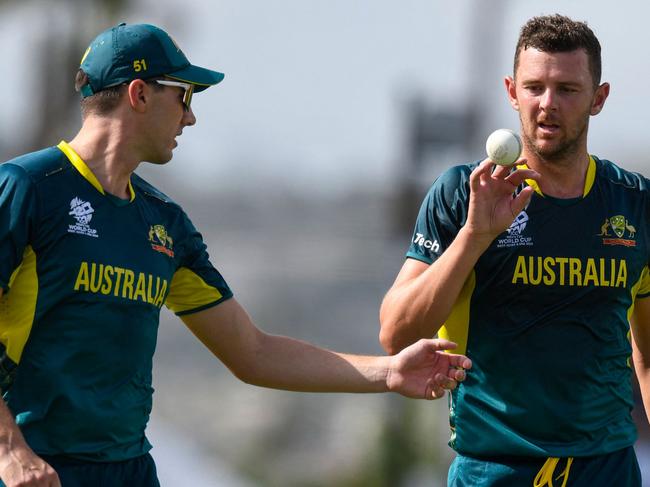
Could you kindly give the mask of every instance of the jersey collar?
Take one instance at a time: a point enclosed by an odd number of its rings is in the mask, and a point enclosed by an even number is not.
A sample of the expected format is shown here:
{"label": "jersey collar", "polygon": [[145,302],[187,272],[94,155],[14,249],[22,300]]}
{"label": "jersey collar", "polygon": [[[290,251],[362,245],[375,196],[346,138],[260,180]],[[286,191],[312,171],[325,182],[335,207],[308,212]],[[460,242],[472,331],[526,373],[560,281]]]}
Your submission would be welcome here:
{"label": "jersey collar", "polygon": [[[78,172],[96,189],[103,195],[107,194],[91,170],[87,165],[68,143],[62,140],[57,146],[66,156]],[[129,179],[128,186],[130,194],[130,201],[135,200],[135,192]]]}
{"label": "jersey collar", "polygon": [[[589,163],[587,171],[583,193],[582,198],[586,197],[592,188],[595,181],[596,168],[596,164],[594,158],[590,154],[589,159]],[[534,189],[539,195],[544,196],[542,191],[537,182],[531,179],[527,179],[526,183]],[[520,165],[516,166],[517,169],[530,169],[525,163]]]}

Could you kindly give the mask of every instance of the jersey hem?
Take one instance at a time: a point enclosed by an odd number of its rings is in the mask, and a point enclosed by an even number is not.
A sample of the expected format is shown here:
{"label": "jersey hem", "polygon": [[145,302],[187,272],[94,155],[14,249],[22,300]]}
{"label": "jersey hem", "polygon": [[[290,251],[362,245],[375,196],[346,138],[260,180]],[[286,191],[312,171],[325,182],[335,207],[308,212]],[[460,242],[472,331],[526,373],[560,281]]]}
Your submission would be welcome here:
{"label": "jersey hem", "polygon": [[406,254],[406,258],[409,258],[423,262],[427,264],[432,264],[434,260],[431,260],[419,254],[411,253],[413,252],[409,252]]}
{"label": "jersey hem", "polygon": [[177,316],[183,316],[195,313],[215,306],[233,297],[233,293],[230,293],[217,300],[201,306],[199,307],[177,312],[174,314]]}

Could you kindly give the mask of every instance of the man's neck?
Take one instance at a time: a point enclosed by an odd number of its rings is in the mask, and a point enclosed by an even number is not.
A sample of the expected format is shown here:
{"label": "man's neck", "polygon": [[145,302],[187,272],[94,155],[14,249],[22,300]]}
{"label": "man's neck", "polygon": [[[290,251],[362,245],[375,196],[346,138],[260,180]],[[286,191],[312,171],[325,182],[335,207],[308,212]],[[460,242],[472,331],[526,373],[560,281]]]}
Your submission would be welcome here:
{"label": "man's neck", "polygon": [[105,191],[118,197],[126,199],[130,197],[129,184],[131,175],[141,161],[135,160],[129,150],[128,131],[118,120],[101,118],[94,118],[85,121],[80,131],[69,143],[73,150],[78,154],[95,176]]}
{"label": "man's neck", "polygon": [[587,152],[573,157],[571,160],[556,161],[543,159],[535,155],[526,155],[527,161],[527,166],[538,172],[541,176],[538,182],[539,187],[543,194],[553,197],[566,199],[580,197],[584,195],[585,182],[590,158]]}

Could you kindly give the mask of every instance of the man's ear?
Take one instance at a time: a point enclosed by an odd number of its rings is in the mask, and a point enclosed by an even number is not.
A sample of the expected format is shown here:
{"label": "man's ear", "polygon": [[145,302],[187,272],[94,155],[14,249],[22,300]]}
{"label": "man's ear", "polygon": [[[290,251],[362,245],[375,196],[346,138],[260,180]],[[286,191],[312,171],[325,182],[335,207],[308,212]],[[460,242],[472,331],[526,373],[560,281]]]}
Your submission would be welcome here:
{"label": "man's ear", "polygon": [[131,106],[136,112],[141,113],[147,110],[146,109],[150,94],[150,88],[142,79],[137,79],[130,82],[127,88],[127,95]]}
{"label": "man's ear", "polygon": [[504,81],[508,98],[511,105],[515,110],[519,111],[519,105],[516,92],[516,84],[514,78],[510,76],[505,76]]}
{"label": "man's ear", "polygon": [[602,110],[604,106],[606,100],[609,94],[610,88],[609,83],[602,83],[596,90],[594,96],[592,105],[590,113],[592,116],[599,114]]}

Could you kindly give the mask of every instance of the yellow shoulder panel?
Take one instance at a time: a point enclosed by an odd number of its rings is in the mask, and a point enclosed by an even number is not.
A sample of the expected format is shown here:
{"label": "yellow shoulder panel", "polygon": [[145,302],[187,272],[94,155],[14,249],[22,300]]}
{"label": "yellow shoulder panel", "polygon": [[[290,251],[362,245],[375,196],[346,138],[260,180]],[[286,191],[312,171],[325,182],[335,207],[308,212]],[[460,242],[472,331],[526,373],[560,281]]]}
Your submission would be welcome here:
{"label": "yellow shoulder panel", "polygon": [[170,290],[165,303],[167,307],[175,313],[181,313],[190,310],[196,309],[219,300],[223,297],[219,290],[209,285],[200,277],[188,268],[181,267],[177,270],[172,279]]}

